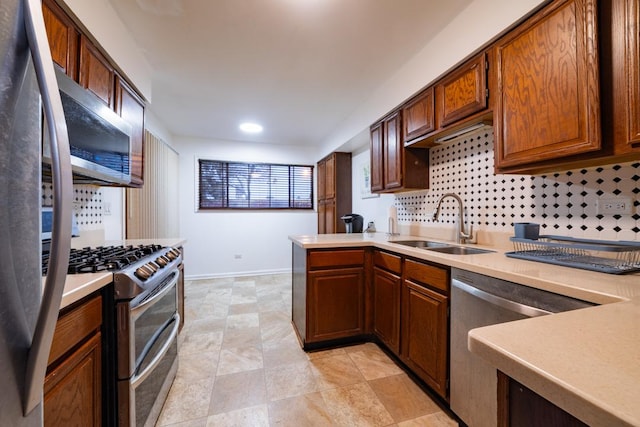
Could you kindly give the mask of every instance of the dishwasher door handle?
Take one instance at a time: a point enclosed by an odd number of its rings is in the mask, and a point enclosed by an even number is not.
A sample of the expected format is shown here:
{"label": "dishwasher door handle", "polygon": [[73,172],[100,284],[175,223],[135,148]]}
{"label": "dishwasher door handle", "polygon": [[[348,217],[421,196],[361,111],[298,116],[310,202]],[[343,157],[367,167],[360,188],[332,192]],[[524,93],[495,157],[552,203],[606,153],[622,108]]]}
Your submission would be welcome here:
{"label": "dishwasher door handle", "polygon": [[456,287],[487,302],[513,312],[521,314],[528,317],[536,317],[544,315],[552,314],[551,312],[546,310],[513,301],[490,293],[463,282],[456,279],[452,279],[452,286]]}

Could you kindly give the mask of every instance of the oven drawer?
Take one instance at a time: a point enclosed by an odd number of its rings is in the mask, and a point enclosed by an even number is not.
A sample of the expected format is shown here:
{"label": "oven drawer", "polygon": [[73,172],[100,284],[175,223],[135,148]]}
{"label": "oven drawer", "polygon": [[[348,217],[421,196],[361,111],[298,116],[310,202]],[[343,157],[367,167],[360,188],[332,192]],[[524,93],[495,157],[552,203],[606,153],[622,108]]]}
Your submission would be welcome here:
{"label": "oven drawer", "polygon": [[150,346],[148,351],[144,352],[137,371],[131,379],[118,381],[119,405],[119,426],[141,426],[154,425],[158,418],[177,372],[178,364],[178,352],[177,339],[180,316],[176,313],[172,319],[162,330],[158,331],[156,339]]}

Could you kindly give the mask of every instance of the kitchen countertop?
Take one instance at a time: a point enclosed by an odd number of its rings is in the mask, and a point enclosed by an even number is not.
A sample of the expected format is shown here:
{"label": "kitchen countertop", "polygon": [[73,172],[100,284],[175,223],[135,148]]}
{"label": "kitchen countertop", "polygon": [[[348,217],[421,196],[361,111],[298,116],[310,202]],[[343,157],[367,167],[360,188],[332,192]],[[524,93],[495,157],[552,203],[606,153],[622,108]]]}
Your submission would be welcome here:
{"label": "kitchen countertop", "polygon": [[[91,273],[67,275],[60,310],[87,296],[112,282],[113,278],[112,272],[101,272],[97,273]],[[100,246],[133,245],[139,245],[158,244],[164,246],[182,246],[187,240],[180,238],[166,238],[164,239],[138,239],[91,242],[91,247]],[[88,246],[87,242],[85,241],[78,245],[74,245],[74,240],[72,239],[71,247],[76,249]],[[44,286],[45,277],[43,277],[42,282]]]}
{"label": "kitchen countertop", "polygon": [[471,330],[469,334],[469,349],[511,377],[591,426],[640,426],[640,297],[629,301],[484,327]]}
{"label": "kitchen countertop", "polygon": [[325,248],[356,247],[369,246],[384,249],[423,260],[458,268],[565,295],[599,304],[605,304],[628,300],[634,297],[640,297],[640,273],[623,275],[614,275],[511,258],[504,256],[505,250],[494,247],[478,245],[466,245],[492,250],[496,252],[471,255],[451,255],[402,245],[392,242],[404,240],[430,240],[453,244],[442,240],[405,235],[393,236],[391,240],[385,233],[357,233],[351,234],[301,235],[288,237],[292,242],[306,249]]}
{"label": "kitchen countertop", "polygon": [[[579,310],[473,329],[469,334],[469,349],[505,373],[563,409],[590,425],[598,426],[627,425],[640,426],[640,406],[637,401],[640,394],[640,274],[613,275],[510,258],[504,255],[504,250],[492,247],[478,246],[496,251],[494,253],[471,255],[448,255],[393,243],[385,233],[370,234],[289,236],[292,242],[306,249],[369,246],[385,249],[427,261],[447,265],[604,305]],[[439,240],[421,236],[394,236],[392,240]]]}

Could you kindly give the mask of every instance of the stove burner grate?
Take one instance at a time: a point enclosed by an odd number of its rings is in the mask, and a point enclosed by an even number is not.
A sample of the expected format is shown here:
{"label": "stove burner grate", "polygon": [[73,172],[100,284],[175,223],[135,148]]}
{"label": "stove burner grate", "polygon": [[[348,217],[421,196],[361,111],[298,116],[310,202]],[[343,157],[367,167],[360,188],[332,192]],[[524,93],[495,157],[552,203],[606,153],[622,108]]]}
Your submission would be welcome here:
{"label": "stove burner grate", "polygon": [[[144,245],[110,246],[88,247],[80,249],[72,249],[70,252],[68,274],[73,274],[92,273],[104,271],[118,271],[164,248],[161,245],[153,244],[151,245]],[[42,273],[44,276],[47,272],[49,256],[49,252],[43,252],[42,259]]]}

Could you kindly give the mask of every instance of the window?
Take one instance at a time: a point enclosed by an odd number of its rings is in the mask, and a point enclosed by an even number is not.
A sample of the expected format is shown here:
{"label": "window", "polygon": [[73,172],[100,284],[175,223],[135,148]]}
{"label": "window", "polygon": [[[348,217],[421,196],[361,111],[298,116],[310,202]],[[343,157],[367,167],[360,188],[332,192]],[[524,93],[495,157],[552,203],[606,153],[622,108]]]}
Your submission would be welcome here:
{"label": "window", "polygon": [[202,210],[211,209],[313,209],[313,166],[287,165],[252,163],[238,163],[199,159],[198,177],[198,208]]}

